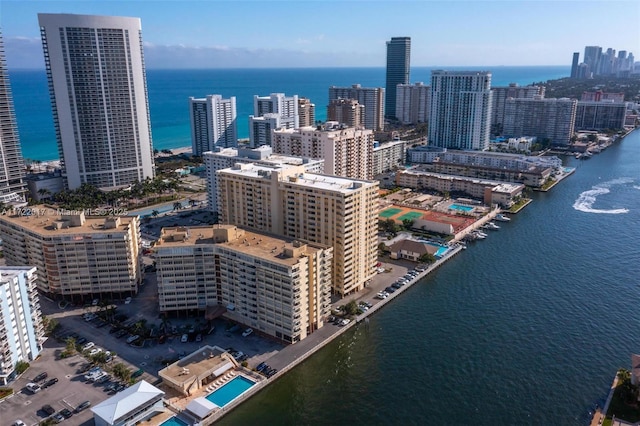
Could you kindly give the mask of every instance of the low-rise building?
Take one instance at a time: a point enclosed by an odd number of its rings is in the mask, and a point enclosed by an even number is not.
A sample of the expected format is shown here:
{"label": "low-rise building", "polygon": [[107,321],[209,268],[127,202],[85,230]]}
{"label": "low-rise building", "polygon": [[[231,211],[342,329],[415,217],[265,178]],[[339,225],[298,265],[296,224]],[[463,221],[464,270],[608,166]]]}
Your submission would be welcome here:
{"label": "low-rise building", "polygon": [[57,210],[40,205],[10,210],[0,217],[0,236],[7,265],[13,266],[32,265],[38,268],[37,281],[38,289],[51,297],[76,298],[92,297],[105,295],[112,299],[125,295],[136,294],[142,278],[139,216],[95,216],[110,213],[106,209],[79,211]]}
{"label": "low-rise building", "polygon": [[416,189],[424,189],[435,190],[442,193],[462,193],[476,199],[482,200],[487,205],[492,205],[497,204],[504,208],[510,208],[522,195],[525,185],[521,184],[515,184],[483,179],[430,172],[413,168],[398,172],[396,176],[396,182],[398,186]]}
{"label": "low-rise building", "polygon": [[29,362],[36,359],[42,349],[42,345],[45,339],[37,290],[35,284],[37,273],[35,267],[0,267],[0,385],[6,385],[16,376],[15,367],[19,361]]}
{"label": "low-rise building", "polygon": [[133,426],[164,412],[164,407],[163,398],[165,393],[159,389],[147,382],[143,380],[129,387],[91,408],[94,415],[94,424],[97,426]]}
{"label": "low-rise building", "polygon": [[185,228],[164,228],[155,247],[160,312],[206,310],[221,306],[226,310],[226,317],[287,343],[295,343],[323,325],[323,321],[330,311],[332,247],[240,229],[233,225],[216,225]]}

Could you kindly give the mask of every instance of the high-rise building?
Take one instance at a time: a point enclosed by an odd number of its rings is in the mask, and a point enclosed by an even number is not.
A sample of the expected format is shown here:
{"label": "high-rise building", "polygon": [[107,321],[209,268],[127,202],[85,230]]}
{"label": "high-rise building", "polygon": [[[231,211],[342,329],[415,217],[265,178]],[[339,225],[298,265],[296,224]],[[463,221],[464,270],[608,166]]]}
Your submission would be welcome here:
{"label": "high-rise building", "polygon": [[0,384],[5,386],[14,379],[17,374],[15,370],[16,364],[20,361],[28,362],[37,359],[42,349],[42,345],[45,340],[37,289],[35,283],[37,271],[35,267],[0,267],[0,349]]}
{"label": "high-rise building", "polygon": [[280,114],[274,113],[267,113],[261,116],[257,116],[249,115],[249,123],[250,147],[255,148],[264,145],[271,145],[272,135],[272,131],[281,127],[281,118]]}
{"label": "high-rise building", "polygon": [[434,70],[431,74],[431,103],[429,124],[428,128],[430,144],[440,147],[470,150],[486,150],[489,145],[492,99],[491,88],[491,73],[480,71],[452,71]]}
{"label": "high-rise building", "polygon": [[329,102],[340,98],[347,99],[356,99],[360,105],[364,105],[364,124],[365,128],[375,131],[382,131],[384,127],[384,88],[364,88],[359,84],[355,84],[350,87],[341,87],[331,86],[329,89]]}
{"label": "high-rise building", "polygon": [[205,98],[201,98],[197,99],[192,96],[189,100],[191,125],[192,147],[192,154],[200,156],[205,152],[213,150],[217,147],[237,147],[236,98],[223,99],[221,95],[209,95]]}
{"label": "high-rise building", "polygon": [[364,127],[365,107],[359,103],[356,99],[350,99],[338,98],[330,101],[327,110],[327,121],[334,121],[345,125],[349,127],[362,128]]}
{"label": "high-rise building", "polygon": [[218,201],[221,223],[228,223],[333,247],[333,291],[342,296],[361,290],[374,277],[377,260],[377,212],[378,182],[306,173],[301,166],[268,167],[251,164],[237,164],[232,168],[218,171]]}
{"label": "high-rise building", "polygon": [[217,201],[217,171],[231,167],[237,163],[251,163],[271,165],[302,165],[306,172],[320,174],[324,173],[324,160],[301,157],[288,156],[279,154],[273,154],[273,148],[268,145],[263,145],[254,149],[242,148],[228,148],[217,151],[204,153],[203,157],[206,168],[207,189],[208,209],[213,212],[218,212]]}
{"label": "high-rise building", "polygon": [[255,95],[254,98],[254,116],[257,117],[263,116],[267,114],[279,114],[280,118],[280,125],[286,128],[295,128],[299,127],[298,99],[297,95],[287,97],[284,93],[273,93],[268,96],[263,97]]}
{"label": "high-rise building", "polygon": [[601,61],[602,53],[602,47],[598,46],[586,46],[584,53],[584,62],[588,67],[588,73],[587,78],[600,74]]}
{"label": "high-rise building", "polygon": [[23,215],[18,211],[11,214],[0,216],[0,237],[3,241],[4,253],[7,265],[13,266],[32,265],[38,268],[37,285],[39,290],[53,298],[66,298],[78,301],[103,295],[109,299],[136,294],[142,279],[140,226],[138,216],[85,216],[85,211],[58,211],[42,206],[31,207],[32,215]]}
{"label": "high-rise building", "polygon": [[411,124],[424,123],[428,121],[430,104],[430,86],[426,86],[421,81],[413,85],[409,84],[399,84],[396,89],[396,110],[395,117],[403,124]]}
{"label": "high-rise building", "polygon": [[622,102],[602,101],[578,101],[576,109],[575,130],[590,130],[601,131],[609,129],[620,130],[624,128],[626,116],[626,103]]}
{"label": "high-rise building", "polygon": [[24,165],[19,138],[9,77],[6,65],[2,35],[0,33],[0,157],[1,161],[0,172],[0,203],[7,204],[19,204],[24,202],[25,198],[24,194],[26,189]]}
{"label": "high-rise building", "polygon": [[406,162],[406,142],[400,140],[388,141],[390,142],[381,143],[375,142],[373,150],[372,174],[374,177],[380,174],[397,169],[404,165]]}
{"label": "high-rise building", "polygon": [[491,124],[491,133],[495,135],[502,135],[504,123],[505,103],[508,98],[523,98],[532,99],[536,97],[544,97],[545,91],[545,86],[520,86],[516,83],[511,83],[507,86],[491,87],[492,97]]}
{"label": "high-rise building", "polygon": [[279,129],[273,132],[272,148],[276,153],[307,158],[324,158],[324,174],[356,179],[373,179],[373,154],[374,136],[372,130],[351,127],[335,122],[328,121],[324,125],[316,127],[307,127],[296,129]]}
{"label": "high-rise building", "polygon": [[571,73],[570,77],[573,78],[578,78],[578,74],[579,56],[579,52],[574,52],[572,62]]}
{"label": "high-rise building", "polygon": [[298,105],[299,127],[311,126],[315,125],[315,106],[308,98],[304,98],[300,97],[302,98],[298,98]]}
{"label": "high-rise building", "polygon": [[164,313],[180,311],[215,311],[222,307],[226,308],[226,317],[287,343],[295,343],[305,338],[308,334],[321,327],[331,308],[332,247],[238,228],[234,225],[215,225],[184,228],[164,228],[155,247],[160,311]]}
{"label": "high-rise building", "polygon": [[62,14],[38,14],[59,152],[67,188],[75,189],[86,183],[102,188],[120,187],[154,176],[154,163],[140,22],[139,18]]}
{"label": "high-rise building", "polygon": [[565,146],[569,144],[574,131],[576,116],[577,100],[565,98],[544,98],[539,97],[532,99],[521,98],[517,99],[507,99],[505,104],[504,137],[536,136],[539,140],[548,139],[552,145],[561,145]]}
{"label": "high-rise building", "polygon": [[387,48],[386,88],[385,89],[386,93],[385,102],[385,115],[390,118],[395,118],[396,108],[396,88],[398,84],[409,84],[410,80],[410,61],[411,41],[411,37],[392,37],[391,40],[386,42]]}

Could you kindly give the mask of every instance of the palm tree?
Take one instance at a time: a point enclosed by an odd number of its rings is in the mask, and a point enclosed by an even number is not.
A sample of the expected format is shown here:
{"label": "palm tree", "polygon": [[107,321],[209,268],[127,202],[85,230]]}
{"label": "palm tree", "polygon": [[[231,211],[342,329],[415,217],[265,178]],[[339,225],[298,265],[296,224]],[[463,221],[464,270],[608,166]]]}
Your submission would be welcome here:
{"label": "palm tree", "polygon": [[151,212],[151,216],[154,218],[157,218],[158,214],[159,216],[159,212],[158,210],[154,210]]}
{"label": "palm tree", "polygon": [[39,196],[39,201],[44,201],[48,199],[51,194],[51,191],[45,188],[42,188],[37,191],[37,192]]}
{"label": "palm tree", "polygon": [[181,210],[183,207],[182,203],[178,201],[177,201],[173,203],[173,210]]}

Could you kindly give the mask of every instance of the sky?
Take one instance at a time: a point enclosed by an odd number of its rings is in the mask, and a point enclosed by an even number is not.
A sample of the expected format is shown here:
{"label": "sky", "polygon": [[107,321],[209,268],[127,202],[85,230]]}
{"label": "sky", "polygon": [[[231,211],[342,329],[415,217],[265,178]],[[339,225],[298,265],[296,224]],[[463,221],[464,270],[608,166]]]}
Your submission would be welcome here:
{"label": "sky", "polygon": [[473,1],[451,0],[382,0],[376,1],[354,0],[265,0],[261,1],[227,0],[152,0],[104,1],[92,0],[62,1],[0,0],[0,23],[8,68],[44,68],[37,13],[67,13],[139,17],[141,21],[146,68],[185,68],[380,67],[386,66],[386,41],[395,36],[408,36],[412,39],[411,66],[491,66],[570,65],[573,52],[580,52],[581,61],[586,44],[632,52],[640,61],[640,1],[592,0],[541,0],[527,1],[513,0]]}

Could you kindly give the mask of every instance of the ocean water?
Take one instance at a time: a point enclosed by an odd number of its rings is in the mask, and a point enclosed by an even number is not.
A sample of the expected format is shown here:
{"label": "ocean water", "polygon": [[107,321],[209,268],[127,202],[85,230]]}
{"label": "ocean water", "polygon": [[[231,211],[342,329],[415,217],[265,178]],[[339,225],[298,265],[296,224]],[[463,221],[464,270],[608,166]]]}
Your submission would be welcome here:
{"label": "ocean water", "polygon": [[630,368],[630,354],[640,352],[640,261],[640,131],[635,131],[622,142],[587,160],[567,159],[568,164],[578,171],[547,193],[533,193],[534,202],[483,241],[478,241],[369,319],[369,327],[354,328],[222,419],[220,425],[265,424],[292,425],[356,424],[377,425],[399,424],[420,425],[586,425],[595,404],[603,405],[617,368]]}
{"label": "ocean water", "polygon": [[[147,82],[154,149],[168,149],[191,146],[188,101],[189,97],[204,97],[209,94],[220,94],[224,97],[237,96],[238,132],[240,138],[248,138],[248,116],[253,113],[253,95],[263,96],[277,92],[309,98],[316,106],[316,119],[325,120],[329,85],[348,86],[358,83],[365,87],[383,87],[385,83],[385,68],[305,68],[301,69],[226,69],[204,70],[147,70]],[[50,160],[58,157],[45,70],[9,70],[23,154],[25,158],[37,160]],[[568,76],[570,69],[564,66],[512,67],[503,66],[484,69],[492,72],[492,86],[503,86],[513,82],[524,85]],[[413,67],[411,73],[411,82],[423,81],[428,85],[431,69],[468,70],[478,70],[473,67]]]}

